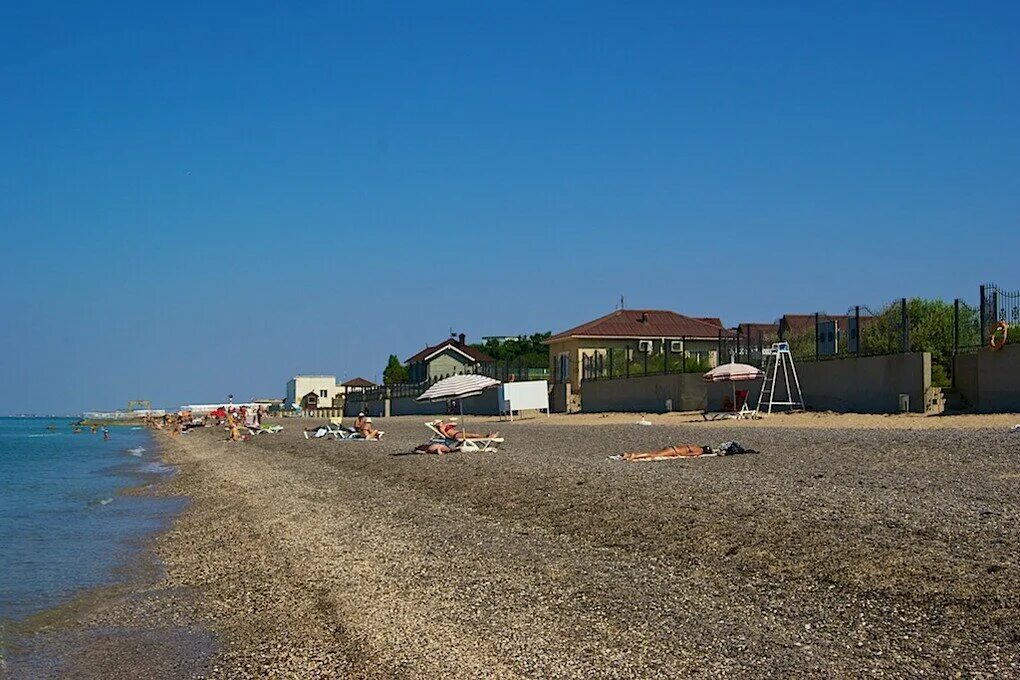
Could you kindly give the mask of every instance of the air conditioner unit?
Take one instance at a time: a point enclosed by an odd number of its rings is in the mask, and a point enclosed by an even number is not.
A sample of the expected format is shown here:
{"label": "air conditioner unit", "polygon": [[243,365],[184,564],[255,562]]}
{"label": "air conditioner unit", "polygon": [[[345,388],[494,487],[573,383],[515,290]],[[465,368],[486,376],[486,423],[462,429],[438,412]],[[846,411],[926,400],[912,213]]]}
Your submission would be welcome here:
{"label": "air conditioner unit", "polygon": [[647,353],[651,353],[653,346],[653,341],[649,340],[642,340],[638,342],[638,348],[640,352]]}

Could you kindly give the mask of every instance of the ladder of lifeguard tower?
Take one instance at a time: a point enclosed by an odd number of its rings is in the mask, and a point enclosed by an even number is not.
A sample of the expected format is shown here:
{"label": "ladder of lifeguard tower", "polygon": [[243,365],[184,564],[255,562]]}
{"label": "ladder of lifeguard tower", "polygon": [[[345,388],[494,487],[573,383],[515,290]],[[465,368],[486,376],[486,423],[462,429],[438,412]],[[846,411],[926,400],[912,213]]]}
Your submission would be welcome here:
{"label": "ladder of lifeguard tower", "polygon": [[[773,344],[770,350],[766,351],[766,359],[765,374],[755,414],[760,416],[763,406],[767,408],[766,414],[771,414],[774,406],[789,406],[791,410],[804,409],[803,399],[792,355],[788,343],[782,342]],[[780,369],[785,383],[786,399],[777,401],[775,392],[776,384],[780,376]],[[790,379],[791,373],[793,378],[792,385]]]}

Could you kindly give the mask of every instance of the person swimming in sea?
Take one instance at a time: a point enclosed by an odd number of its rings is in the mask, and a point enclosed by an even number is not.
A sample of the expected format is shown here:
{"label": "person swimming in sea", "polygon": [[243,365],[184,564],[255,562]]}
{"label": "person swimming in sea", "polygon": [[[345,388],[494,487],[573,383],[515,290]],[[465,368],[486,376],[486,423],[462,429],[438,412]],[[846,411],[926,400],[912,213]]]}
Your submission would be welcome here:
{"label": "person swimming in sea", "polygon": [[110,434],[108,428],[104,426],[102,429],[104,442],[105,441],[109,441],[111,439]]}

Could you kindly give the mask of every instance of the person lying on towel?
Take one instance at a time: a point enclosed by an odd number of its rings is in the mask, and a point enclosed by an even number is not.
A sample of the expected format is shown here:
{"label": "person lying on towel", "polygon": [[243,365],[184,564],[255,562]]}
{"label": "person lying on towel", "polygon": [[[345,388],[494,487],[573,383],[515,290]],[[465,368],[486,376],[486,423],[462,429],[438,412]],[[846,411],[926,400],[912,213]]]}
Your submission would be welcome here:
{"label": "person lying on towel", "polygon": [[631,462],[654,461],[678,458],[691,458],[709,455],[723,456],[758,452],[752,449],[746,449],[736,441],[729,441],[723,443],[716,448],[692,444],[680,444],[646,452],[630,452],[617,456],[612,456],[613,459]]}
{"label": "person lying on towel", "polygon": [[650,461],[664,460],[668,459],[677,458],[698,457],[711,452],[711,448],[693,444],[680,444],[673,446],[667,446],[657,450],[645,452],[628,452],[621,455],[619,459],[631,462]]}

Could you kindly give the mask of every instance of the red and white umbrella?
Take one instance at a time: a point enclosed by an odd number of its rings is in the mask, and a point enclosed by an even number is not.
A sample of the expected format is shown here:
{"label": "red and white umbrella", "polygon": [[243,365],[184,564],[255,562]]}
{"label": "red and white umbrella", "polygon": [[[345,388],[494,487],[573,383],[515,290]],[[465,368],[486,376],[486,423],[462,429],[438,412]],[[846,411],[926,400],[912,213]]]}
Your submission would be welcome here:
{"label": "red and white umbrella", "polygon": [[765,374],[761,369],[747,364],[737,363],[728,363],[718,366],[703,374],[703,379],[707,382],[728,382],[751,381],[763,378]]}
{"label": "red and white umbrella", "polygon": [[731,382],[732,390],[732,402],[736,408],[737,400],[735,383],[738,382],[759,380],[764,377],[765,373],[761,369],[747,364],[735,363],[728,363],[719,366],[703,374],[703,379],[707,382]]}

